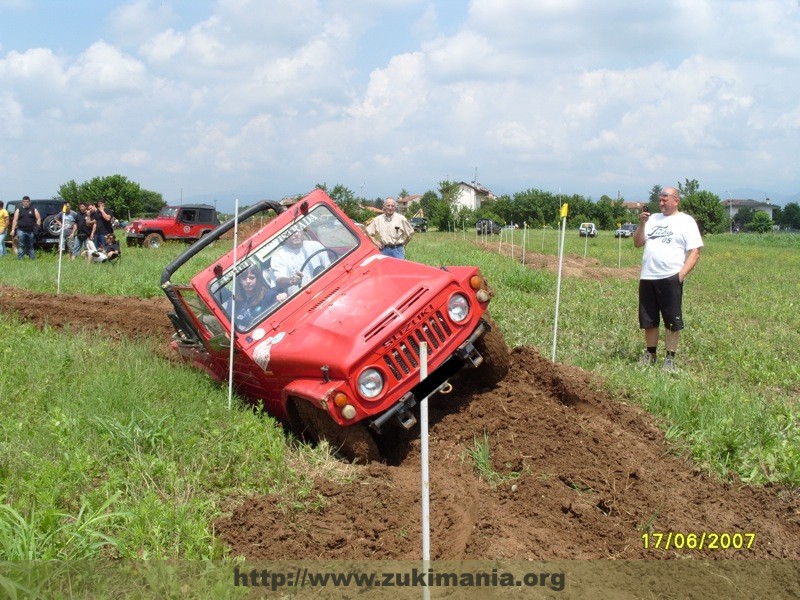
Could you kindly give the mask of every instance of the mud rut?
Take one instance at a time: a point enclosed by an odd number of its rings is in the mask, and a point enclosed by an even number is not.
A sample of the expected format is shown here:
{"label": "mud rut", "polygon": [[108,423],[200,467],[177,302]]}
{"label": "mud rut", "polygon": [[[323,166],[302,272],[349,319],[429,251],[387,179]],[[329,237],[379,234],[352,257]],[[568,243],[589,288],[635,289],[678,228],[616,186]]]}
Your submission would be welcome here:
{"label": "mud rut", "polygon": [[[750,487],[737,482],[722,482],[702,472],[668,445],[654,418],[625,402],[623,394],[613,396],[598,390],[592,375],[570,365],[552,364],[530,346],[513,349],[511,374],[493,390],[433,398],[430,429],[432,558],[439,559],[483,559],[700,558],[709,559],[800,558],[800,493],[776,487]],[[419,445],[416,439],[400,447],[388,463],[353,467],[359,480],[347,485],[319,479],[310,501],[324,500],[322,510],[300,511],[282,507],[278,497],[255,496],[233,506],[229,515],[215,522],[218,535],[235,553],[254,559],[418,559],[420,554]],[[99,329],[115,338],[148,336],[158,341],[166,356],[171,327],[165,315],[169,306],[166,300],[43,294],[0,286],[0,309],[42,326]],[[641,531],[649,524],[650,531],[701,532],[755,532],[757,537],[751,550],[665,552],[642,548]],[[478,476],[465,453],[487,434],[493,468],[501,476],[520,474],[492,486]]]}

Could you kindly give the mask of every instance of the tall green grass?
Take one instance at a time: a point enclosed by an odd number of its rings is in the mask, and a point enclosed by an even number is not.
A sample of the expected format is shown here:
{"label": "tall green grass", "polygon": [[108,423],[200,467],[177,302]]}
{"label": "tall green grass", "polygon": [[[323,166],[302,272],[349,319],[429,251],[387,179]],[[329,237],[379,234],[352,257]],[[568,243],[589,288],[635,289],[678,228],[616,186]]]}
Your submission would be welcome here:
{"label": "tall green grass", "polygon": [[[158,358],[148,340],[110,341],[100,336],[36,329],[5,314],[0,318],[0,411],[0,556],[7,558],[217,558],[224,554],[209,525],[223,510],[226,499],[273,492],[283,495],[288,506],[302,506],[316,471],[340,474],[323,450],[291,444],[273,420],[240,406],[228,413],[225,390],[211,383],[203,373]],[[800,483],[799,364],[796,354],[800,339],[796,321],[800,283],[800,236],[709,235],[699,265],[687,280],[685,302],[686,323],[678,354],[679,369],[674,375],[635,366],[643,344],[636,320],[638,250],[606,233],[587,241],[568,231],[565,253],[604,268],[610,275],[562,278],[557,359],[595,372],[607,389],[661,417],[676,450],[686,448],[701,466],[724,477],[733,473],[752,483],[776,482],[796,487]],[[434,265],[478,264],[497,292],[490,309],[511,345],[534,345],[548,358],[552,347],[556,274],[519,264],[521,232],[515,234],[516,260],[498,254],[497,235],[484,248],[471,234],[418,233],[408,249],[410,259]],[[161,271],[186,246],[169,244],[157,250],[127,249],[121,265],[62,264],[62,290],[81,294],[104,293],[149,297],[158,295]],[[44,254],[35,262],[0,259],[0,283],[47,292],[55,291],[56,255]],[[557,231],[530,232],[528,250],[557,254]],[[219,243],[180,272],[184,280],[226,249]],[[508,237],[501,250],[508,255]]]}
{"label": "tall green grass", "polygon": [[[638,403],[667,422],[669,437],[688,449],[700,466],[724,476],[734,473],[746,481],[757,483],[777,482],[793,486],[800,485],[800,360],[796,357],[800,343],[800,328],[796,327],[800,293],[800,236],[747,234],[707,236],[699,264],[686,281],[684,303],[685,327],[678,352],[679,372],[669,375],[658,368],[642,370],[635,364],[644,346],[637,320],[637,275],[642,251],[634,248],[631,239],[617,239],[608,231],[588,240],[566,231],[564,256],[582,259],[586,250],[587,268],[600,267],[606,275],[591,272],[588,277],[562,277],[556,360],[575,364],[596,373],[611,392]],[[520,287],[522,231],[514,231],[515,260],[499,256],[500,236],[478,241],[472,232],[417,234],[408,250],[411,259],[434,264],[479,264],[497,292],[490,309],[511,345],[534,345],[549,359],[553,342],[556,274],[534,269],[524,279],[532,283],[529,290]],[[528,251],[558,255],[558,231],[529,231],[526,244]],[[501,252],[509,255],[511,238],[504,230]]]}
{"label": "tall green grass", "polygon": [[226,390],[194,370],[159,359],[146,339],[114,343],[97,336],[39,330],[5,315],[0,324],[0,358],[3,364],[0,398],[0,551],[1,559],[172,558],[221,558],[225,553],[214,537],[211,523],[231,497],[276,492],[289,502],[303,498],[311,488],[307,467],[323,461],[322,451],[291,445],[280,427],[270,418],[240,407],[228,412]]}

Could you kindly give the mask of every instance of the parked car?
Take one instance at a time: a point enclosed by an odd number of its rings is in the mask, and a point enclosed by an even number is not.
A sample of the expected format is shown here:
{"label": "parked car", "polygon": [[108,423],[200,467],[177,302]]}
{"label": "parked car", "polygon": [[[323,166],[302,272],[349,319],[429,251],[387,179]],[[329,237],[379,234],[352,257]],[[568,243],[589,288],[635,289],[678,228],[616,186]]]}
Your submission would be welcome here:
{"label": "parked car", "polygon": [[[486,312],[493,294],[479,268],[472,266],[432,267],[416,262],[385,257],[323,190],[315,190],[288,208],[274,201],[263,201],[240,213],[239,222],[271,210],[277,214],[245,240],[198,272],[177,278],[189,284],[172,284],[175,273],[236,225],[232,219],[187,249],[164,269],[160,284],[175,310],[168,315],[176,330],[172,346],[182,358],[222,382],[228,379],[230,355],[233,359],[233,388],[300,435],[326,441],[350,459],[365,461],[379,459],[397,433],[413,428],[419,400],[447,387],[450,379],[468,389],[493,386],[505,376],[510,366],[510,353],[501,333]],[[428,376],[421,381],[422,343],[427,343]],[[288,258],[300,257],[303,263],[289,268]]]}
{"label": "parked car", "polygon": [[620,238],[627,238],[633,236],[638,225],[630,223],[627,223],[622,225],[619,229],[615,230],[615,237]]}
{"label": "parked car", "polygon": [[166,206],[161,209],[158,216],[154,219],[136,219],[125,227],[127,246],[143,246],[151,248],[158,248],[166,240],[194,242],[216,229],[220,224],[216,211],[213,206],[202,204],[193,204],[178,206]]}
{"label": "parked car", "polygon": [[427,219],[420,217],[415,217],[410,220],[410,222],[416,232],[427,232]]}
{"label": "parked car", "polygon": [[597,237],[597,229],[594,223],[582,223],[579,227],[579,237]]}
{"label": "parked car", "polygon": [[500,234],[502,228],[498,223],[491,219],[479,219],[476,224],[476,232],[479,234]]}
{"label": "parked car", "polygon": [[[56,218],[61,211],[64,205],[64,201],[59,199],[32,199],[30,203],[31,207],[36,208],[42,221],[40,235],[37,235],[35,241],[35,248],[49,249],[50,248],[58,248],[61,231],[61,221]],[[6,205],[6,209],[9,213],[9,232],[14,214],[18,206],[22,204],[21,199],[17,201],[9,201]],[[6,236],[5,241],[6,245],[15,249],[15,240],[10,239],[10,236]]]}

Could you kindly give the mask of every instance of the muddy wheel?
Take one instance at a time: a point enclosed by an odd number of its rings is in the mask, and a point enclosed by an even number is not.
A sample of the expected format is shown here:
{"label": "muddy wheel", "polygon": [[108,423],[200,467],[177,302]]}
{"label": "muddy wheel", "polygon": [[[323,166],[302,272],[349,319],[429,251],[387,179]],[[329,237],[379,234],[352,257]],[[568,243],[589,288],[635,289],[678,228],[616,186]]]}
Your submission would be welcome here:
{"label": "muddy wheel", "polygon": [[298,399],[295,404],[299,416],[305,429],[305,433],[318,442],[324,440],[330,444],[337,456],[362,464],[380,460],[380,453],[377,445],[365,422],[361,422],[345,427],[341,427],[330,418],[324,411],[313,406],[310,402]]}
{"label": "muddy wheel", "polygon": [[163,244],[164,238],[158,233],[151,233],[146,235],[143,241],[143,245],[148,248],[159,248]]}
{"label": "muddy wheel", "polygon": [[484,359],[482,364],[475,369],[466,368],[461,371],[461,379],[470,386],[481,388],[491,388],[501,381],[507,374],[510,368],[510,353],[501,330],[487,314],[483,317],[491,328],[474,345]]}

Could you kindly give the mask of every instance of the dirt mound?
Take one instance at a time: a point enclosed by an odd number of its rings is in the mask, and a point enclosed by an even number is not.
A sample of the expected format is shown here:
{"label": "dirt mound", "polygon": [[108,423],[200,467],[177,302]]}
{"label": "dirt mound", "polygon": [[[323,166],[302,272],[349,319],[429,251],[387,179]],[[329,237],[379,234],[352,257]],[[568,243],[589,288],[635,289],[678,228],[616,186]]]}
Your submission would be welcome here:
{"label": "dirt mound", "polygon": [[[440,396],[432,400],[430,434],[432,559],[511,559],[670,558],[800,558],[800,506],[798,495],[772,488],[754,488],[712,479],[697,471],[688,460],[672,455],[652,417],[597,390],[589,374],[569,366],[552,364],[530,347],[514,350],[512,374],[494,390],[460,397]],[[315,511],[297,511],[281,507],[277,498],[263,497],[249,499],[216,525],[220,536],[237,553],[252,559],[418,559],[421,547],[419,441],[415,439],[394,458],[393,465],[375,464],[360,468],[356,484],[317,483],[315,503],[323,506]],[[669,532],[687,533],[756,533],[755,541],[749,550],[645,550],[642,533]],[[488,439],[495,485],[478,476],[468,455],[477,440]]]}
{"label": "dirt mound", "polygon": [[[800,498],[798,493],[773,487],[756,488],[709,478],[669,448],[652,416],[601,391],[591,375],[571,366],[550,363],[533,348],[519,348],[512,354],[512,372],[495,390],[436,397],[431,401],[431,500],[432,558],[440,559],[704,558],[709,559],[800,558]],[[419,441],[416,437],[396,450],[388,463],[354,467],[358,480],[350,485],[318,480],[306,511],[282,507],[278,498],[265,496],[249,498],[216,524],[218,534],[234,553],[253,559],[417,559],[421,553]],[[114,337],[153,337],[166,343],[173,331],[165,315],[170,306],[166,299],[156,299],[42,294],[0,286],[0,308],[42,326],[100,329]],[[669,531],[717,540],[718,545],[749,541],[749,537],[720,538],[717,534],[756,534],[751,549],[658,550],[644,547],[642,535]],[[491,483],[478,475],[468,454],[476,445],[488,439]]]}

